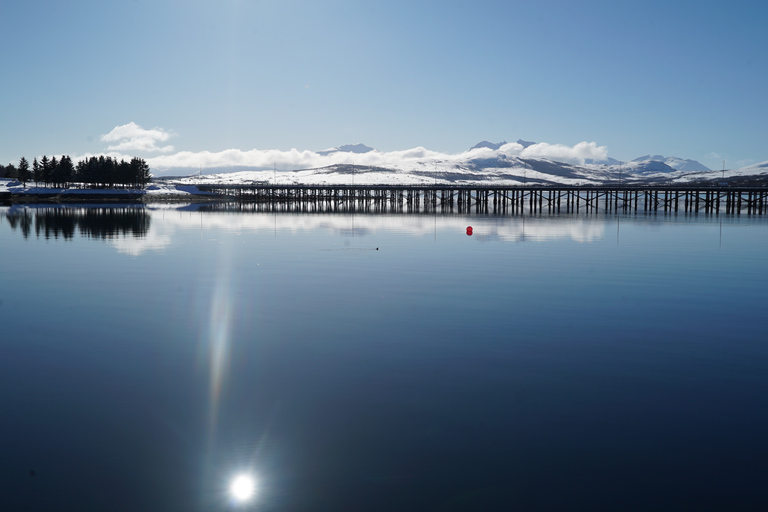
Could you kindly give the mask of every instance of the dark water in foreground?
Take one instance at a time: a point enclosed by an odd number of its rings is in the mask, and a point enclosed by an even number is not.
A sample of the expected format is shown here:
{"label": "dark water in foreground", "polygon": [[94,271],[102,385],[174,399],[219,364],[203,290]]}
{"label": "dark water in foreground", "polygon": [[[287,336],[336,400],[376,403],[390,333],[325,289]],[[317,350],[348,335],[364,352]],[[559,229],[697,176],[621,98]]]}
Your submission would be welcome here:
{"label": "dark water in foreground", "polygon": [[[134,209],[0,210],[0,510],[206,511],[211,510],[315,511],[602,510],[764,510],[768,505],[768,263],[768,219],[744,216],[506,217],[246,214]],[[257,478],[257,495],[248,503],[235,503],[227,490],[232,478],[243,471]]]}

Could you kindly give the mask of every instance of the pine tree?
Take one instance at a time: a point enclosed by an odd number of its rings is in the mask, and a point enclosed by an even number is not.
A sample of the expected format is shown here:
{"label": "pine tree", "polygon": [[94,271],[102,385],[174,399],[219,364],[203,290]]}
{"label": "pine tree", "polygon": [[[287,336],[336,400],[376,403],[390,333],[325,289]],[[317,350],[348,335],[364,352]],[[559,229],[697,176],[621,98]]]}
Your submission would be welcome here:
{"label": "pine tree", "polygon": [[32,175],[36,185],[43,181],[42,168],[38,161],[36,157],[34,157],[32,165]]}
{"label": "pine tree", "polygon": [[25,157],[21,157],[17,170],[18,170],[18,178],[26,187],[26,182],[30,179],[30,168],[29,163]]}
{"label": "pine tree", "polygon": [[150,168],[144,160],[140,158],[134,157],[130,163],[132,179],[134,185],[143,188],[149,183],[151,179]]}
{"label": "pine tree", "polygon": [[64,186],[71,182],[74,172],[74,167],[72,161],[70,157],[66,155],[62,156],[55,169],[55,180],[60,186]]}
{"label": "pine tree", "polygon": [[42,158],[40,163],[42,171],[42,180],[47,186],[51,181],[51,175],[52,171],[50,161],[45,154]]}
{"label": "pine tree", "polygon": [[123,160],[122,159],[116,167],[116,182],[122,185],[131,185],[133,182],[131,174],[131,165]]}
{"label": "pine tree", "polygon": [[58,186],[60,183],[57,178],[58,178],[58,171],[59,163],[55,156],[52,156],[50,162],[50,168],[49,181],[55,185],[53,186]]}
{"label": "pine tree", "polygon": [[93,183],[92,158],[86,158],[79,161],[76,168],[76,173],[78,180],[82,183]]}

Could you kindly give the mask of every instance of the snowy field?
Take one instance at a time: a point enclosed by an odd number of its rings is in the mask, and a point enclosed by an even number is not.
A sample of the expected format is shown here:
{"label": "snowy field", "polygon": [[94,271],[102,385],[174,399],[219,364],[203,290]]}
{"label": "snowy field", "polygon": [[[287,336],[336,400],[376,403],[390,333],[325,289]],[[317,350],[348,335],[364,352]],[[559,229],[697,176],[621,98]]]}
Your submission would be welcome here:
{"label": "snowy field", "polygon": [[216,172],[180,177],[159,178],[158,182],[189,185],[206,184],[224,184],[331,185],[345,184],[370,185],[437,185],[441,184],[517,186],[526,185],[562,185],[575,186],[629,183],[639,185],[677,184],[683,185],[695,182],[717,183],[723,180],[732,181],[743,179],[768,179],[768,162],[724,171],[695,171],[674,169],[661,162],[650,161],[622,163],[617,165],[602,165],[594,164],[574,165],[546,160],[507,159],[501,167],[498,160],[463,162],[434,162],[430,164],[414,165],[401,169],[391,169],[361,165],[341,164],[320,168],[290,171],[258,170],[239,170],[232,172]]}
{"label": "snowy field", "polygon": [[246,171],[200,175],[168,179],[167,183],[186,184],[255,184],[259,183],[285,185],[399,185],[474,184],[512,186],[544,181],[567,185],[577,185],[594,184],[594,180],[578,179],[548,175],[529,169],[484,169],[480,171],[466,170],[462,171],[426,172],[419,173],[358,166],[353,169],[349,166],[335,166],[330,168],[280,172],[266,171]]}

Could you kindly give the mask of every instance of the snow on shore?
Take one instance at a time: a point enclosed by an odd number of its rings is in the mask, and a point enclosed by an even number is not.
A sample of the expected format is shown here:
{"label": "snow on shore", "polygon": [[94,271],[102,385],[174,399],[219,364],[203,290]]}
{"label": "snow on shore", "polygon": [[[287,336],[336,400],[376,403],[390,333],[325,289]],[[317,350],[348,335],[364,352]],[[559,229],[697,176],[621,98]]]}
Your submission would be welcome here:
{"label": "snow on shore", "polygon": [[27,182],[26,186],[16,180],[0,179],[0,193],[7,192],[20,195],[71,195],[75,196],[104,195],[124,195],[128,196],[143,195],[161,199],[165,197],[205,195],[212,195],[207,192],[200,191],[196,185],[186,184],[177,184],[162,182],[152,183],[144,189],[100,189],[78,188],[56,188],[35,186]]}

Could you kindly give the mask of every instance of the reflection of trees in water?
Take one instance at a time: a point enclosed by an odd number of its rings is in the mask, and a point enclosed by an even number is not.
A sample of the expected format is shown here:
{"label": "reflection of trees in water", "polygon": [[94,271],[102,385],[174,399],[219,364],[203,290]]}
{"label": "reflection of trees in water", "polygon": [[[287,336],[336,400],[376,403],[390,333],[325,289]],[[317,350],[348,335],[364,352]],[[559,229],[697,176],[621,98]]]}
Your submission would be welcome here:
{"label": "reflection of trees in water", "polygon": [[22,232],[23,235],[26,239],[29,235],[33,222],[32,214],[26,209],[23,209],[19,211],[9,211],[6,215],[10,225],[14,229],[19,228]]}
{"label": "reflection of trees in water", "polygon": [[13,229],[20,229],[24,237],[28,238],[33,228],[37,237],[72,239],[77,231],[82,237],[105,239],[131,236],[139,238],[146,236],[149,230],[150,222],[150,216],[144,207],[101,207],[65,208],[57,207],[34,209],[23,208],[9,211],[5,216]]}

